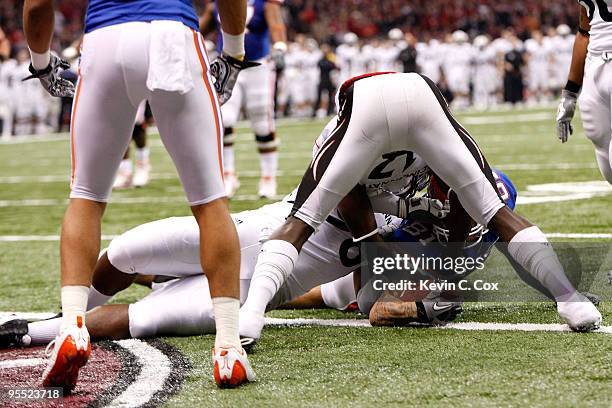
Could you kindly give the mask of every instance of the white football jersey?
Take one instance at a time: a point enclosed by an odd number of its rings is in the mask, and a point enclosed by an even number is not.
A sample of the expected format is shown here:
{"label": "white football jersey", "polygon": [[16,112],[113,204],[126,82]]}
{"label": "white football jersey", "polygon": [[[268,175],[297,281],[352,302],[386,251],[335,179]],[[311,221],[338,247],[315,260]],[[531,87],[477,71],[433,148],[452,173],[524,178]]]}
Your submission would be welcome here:
{"label": "white football jersey", "polygon": [[529,64],[547,64],[549,60],[551,50],[546,41],[539,42],[534,39],[528,39],[525,43],[525,49],[529,55]]}
{"label": "white football jersey", "polygon": [[[370,197],[378,195],[384,192],[398,195],[407,193],[413,189],[428,174],[429,170],[425,162],[420,156],[408,151],[397,151],[388,153],[378,159],[370,169],[365,177],[359,183],[365,186],[367,192]],[[337,123],[338,117],[334,116],[325,127],[318,138],[317,138],[313,147],[313,159],[320,147],[329,138]]]}
{"label": "white football jersey", "polygon": [[607,51],[612,51],[612,0],[579,0],[579,2],[587,11],[590,22],[590,36],[588,50],[593,53],[599,53]]}

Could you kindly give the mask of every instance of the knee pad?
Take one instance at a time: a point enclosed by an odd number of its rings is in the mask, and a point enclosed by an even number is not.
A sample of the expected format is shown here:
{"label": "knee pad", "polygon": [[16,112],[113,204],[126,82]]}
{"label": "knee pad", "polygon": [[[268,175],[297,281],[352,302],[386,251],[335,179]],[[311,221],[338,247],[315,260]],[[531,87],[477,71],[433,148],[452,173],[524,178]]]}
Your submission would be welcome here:
{"label": "knee pad", "polygon": [[274,149],[278,147],[278,141],[275,136],[275,132],[272,132],[264,136],[255,134],[255,138],[257,145],[258,149]]}
{"label": "knee pad", "polygon": [[[107,249],[107,256],[111,264],[120,271],[127,274],[136,274],[143,267],[148,264],[152,256],[151,250],[150,246],[148,249],[137,243],[141,240],[130,238],[132,232],[129,231],[112,240]],[[134,256],[135,252],[138,256]]]}

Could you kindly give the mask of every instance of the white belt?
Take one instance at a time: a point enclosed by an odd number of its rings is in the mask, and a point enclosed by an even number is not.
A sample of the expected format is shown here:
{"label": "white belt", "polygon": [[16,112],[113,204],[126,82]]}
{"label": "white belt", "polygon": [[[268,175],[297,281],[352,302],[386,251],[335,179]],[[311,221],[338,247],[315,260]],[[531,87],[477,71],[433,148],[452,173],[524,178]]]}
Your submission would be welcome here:
{"label": "white belt", "polygon": [[605,61],[611,61],[612,59],[612,51],[605,51],[601,52],[590,52],[587,54],[591,57],[596,58],[600,57]]}

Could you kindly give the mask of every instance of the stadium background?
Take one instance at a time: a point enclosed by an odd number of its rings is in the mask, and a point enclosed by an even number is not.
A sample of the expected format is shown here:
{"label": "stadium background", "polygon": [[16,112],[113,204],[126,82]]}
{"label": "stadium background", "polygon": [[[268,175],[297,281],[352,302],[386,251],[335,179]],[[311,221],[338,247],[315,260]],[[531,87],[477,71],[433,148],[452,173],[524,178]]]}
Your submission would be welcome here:
{"label": "stadium background", "polygon": [[[605,333],[580,334],[542,331],[476,331],[338,327],[268,328],[252,359],[261,381],[257,384],[231,391],[218,391],[210,380],[209,353],[214,336],[163,339],[178,348],[193,364],[181,391],[168,402],[168,406],[313,406],[322,403],[331,406],[364,406],[415,403],[425,406],[608,406],[612,395],[611,343]],[[537,222],[554,241],[610,242],[612,227],[610,190],[597,170],[591,145],[584,137],[578,116],[574,121],[576,132],[566,146],[558,143],[554,131],[554,96],[534,104],[503,105],[503,95],[495,95],[499,105],[480,111],[465,106],[457,117],[475,137],[492,164],[509,174],[519,191],[519,196],[533,199],[519,202],[518,212]],[[0,143],[0,311],[56,312],[59,300],[59,263],[57,237],[68,191],[69,141],[65,133],[48,135],[54,124],[47,117],[42,138],[12,135]],[[534,29],[546,32],[566,23],[575,31],[579,6],[570,0],[547,3],[540,1],[507,2],[481,1],[338,1],[331,2],[311,1],[285,1],[284,11],[291,41],[304,34],[338,49],[348,31],[359,33],[361,46],[385,39],[393,27],[413,34],[421,43],[435,37],[440,40],[461,28],[473,39],[484,32],[494,40],[508,27],[524,41]],[[188,215],[183,193],[170,160],[153,126],[149,130],[153,171],[151,183],[143,189],[115,191],[102,226],[106,239],[142,223],[170,216]],[[278,133],[281,138],[279,194],[288,193],[298,182],[308,162],[312,144],[326,120],[297,117],[279,121]],[[520,323],[561,323],[552,303],[530,304],[467,304],[459,322]],[[238,127],[237,164],[244,185],[231,203],[232,212],[251,209],[268,202],[255,196],[258,168],[252,136],[245,123]],[[85,1],[58,1],[58,28],[54,47],[59,53],[79,38]],[[19,25],[21,2],[0,0],[0,26],[10,40],[10,53],[13,58],[24,45]],[[361,319],[365,316],[332,310],[274,311],[272,317],[297,318]],[[600,308],[606,326],[612,317],[609,283],[602,277],[589,289],[605,298]],[[119,295],[113,302],[131,302],[146,294],[146,288],[134,287]],[[292,116],[310,116],[312,112],[293,111]],[[527,78],[528,67],[521,70]]]}

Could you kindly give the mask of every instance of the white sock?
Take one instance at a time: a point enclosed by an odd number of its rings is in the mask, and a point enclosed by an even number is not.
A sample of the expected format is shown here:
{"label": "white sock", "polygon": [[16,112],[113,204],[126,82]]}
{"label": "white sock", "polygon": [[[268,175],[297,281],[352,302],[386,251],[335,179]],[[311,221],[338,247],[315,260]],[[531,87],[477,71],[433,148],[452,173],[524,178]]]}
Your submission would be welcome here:
{"label": "white sock", "polygon": [[28,334],[31,339],[31,344],[32,346],[48,344],[50,342],[59,334],[62,323],[63,318],[53,318],[55,319],[44,320],[31,323],[28,324]]}
{"label": "white sock", "polygon": [[77,324],[77,318],[81,317],[83,325],[85,322],[85,316],[89,292],[89,287],[77,285],[70,285],[61,287],[61,295],[62,311],[63,315],[61,325],[62,330],[69,326]]}
{"label": "white sock", "polygon": [[213,310],[215,318],[216,333],[215,342],[215,347],[219,347],[228,348],[233,347],[239,349],[241,348],[239,333],[239,316],[240,302],[238,299],[226,297],[212,297]]}
{"label": "white sock", "polygon": [[92,286],[91,286],[89,291],[87,307],[88,311],[96,307],[106,304],[113,296],[109,296],[101,293]]}
{"label": "white sock", "polygon": [[49,50],[41,54],[35,52],[31,50],[28,51],[30,51],[32,66],[37,70],[41,70],[46,69],[50,62],[50,52]]}
{"label": "white sock", "polygon": [[277,173],[278,165],[278,150],[273,152],[265,153],[260,153],[260,160],[261,176],[266,178],[270,177],[271,178],[275,178]]}
{"label": "white sock", "polygon": [[224,146],[223,151],[223,164],[224,172],[227,174],[231,173],[235,173],[235,162],[234,149],[233,145],[229,146]]}
{"label": "white sock", "polygon": [[132,173],[133,165],[132,166],[132,161],[129,159],[123,159],[120,163],[119,167],[119,171],[123,173]]}
{"label": "white sock", "polygon": [[291,243],[281,240],[269,240],[263,244],[257,262],[250,286],[248,297],[242,308],[259,314],[264,314],[268,304],[274,297],[292,271],[299,255],[297,250]]}
{"label": "white sock", "polygon": [[136,148],[135,157],[137,161],[146,162],[149,160],[150,151],[148,147],[143,147],[145,148]]}
{"label": "white sock", "polygon": [[566,276],[563,267],[560,262],[552,247],[541,230],[536,226],[532,226],[518,232],[510,241],[508,245],[508,251],[515,260],[547,289],[548,289],[557,300],[562,300],[566,299],[574,294],[576,290]]}

